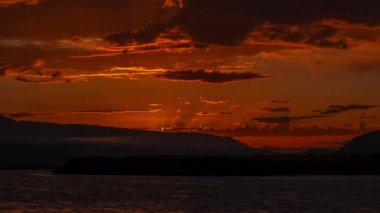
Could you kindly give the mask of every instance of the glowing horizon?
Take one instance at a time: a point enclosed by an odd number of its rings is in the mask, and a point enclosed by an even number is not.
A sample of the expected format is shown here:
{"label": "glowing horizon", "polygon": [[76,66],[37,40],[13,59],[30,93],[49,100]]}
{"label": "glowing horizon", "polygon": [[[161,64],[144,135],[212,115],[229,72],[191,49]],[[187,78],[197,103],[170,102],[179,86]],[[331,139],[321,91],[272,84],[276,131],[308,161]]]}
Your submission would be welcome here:
{"label": "glowing horizon", "polygon": [[[295,0],[280,2],[269,0],[264,2],[251,0],[226,1],[208,0],[154,0],[96,1],[80,0],[73,2],[67,1],[39,0],[0,0],[0,24],[5,27],[0,33],[0,114],[16,119],[60,123],[78,123],[117,127],[171,131],[194,131],[233,137],[253,147],[279,149],[335,148],[345,141],[357,135],[380,127],[379,71],[380,67],[380,3],[366,0],[360,2],[337,0],[337,4],[331,5],[329,1],[311,1],[303,3]],[[358,9],[367,13],[355,13]]]}

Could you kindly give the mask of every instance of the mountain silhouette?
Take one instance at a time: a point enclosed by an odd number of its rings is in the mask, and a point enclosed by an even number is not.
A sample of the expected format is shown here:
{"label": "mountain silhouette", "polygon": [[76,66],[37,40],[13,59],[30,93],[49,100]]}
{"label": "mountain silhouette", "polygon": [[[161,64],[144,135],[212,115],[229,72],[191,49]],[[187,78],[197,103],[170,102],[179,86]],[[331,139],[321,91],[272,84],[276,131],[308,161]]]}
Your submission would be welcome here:
{"label": "mountain silhouette", "polygon": [[14,120],[6,117],[0,116],[0,127],[1,129],[10,128],[17,124],[18,123]]}
{"label": "mountain silhouette", "polygon": [[197,133],[179,133],[161,132],[142,130],[118,128],[89,125],[63,124],[59,124],[25,121],[18,121],[0,116],[0,167],[12,165],[27,165],[56,166],[64,163],[66,159],[90,156],[107,156],[111,157],[132,156],[159,155],[246,155],[261,153],[261,151],[248,147],[240,142],[229,137],[223,137]]}
{"label": "mountain silhouette", "polygon": [[70,159],[61,167],[56,168],[54,172],[58,174],[80,174],[103,175],[162,175],[221,176],[230,176],[293,175],[380,175],[380,169],[380,131],[374,131],[355,138],[338,151],[332,150],[309,150],[304,152],[288,154],[284,153],[265,155],[237,156],[158,156],[133,156],[120,158],[104,157],[89,157]]}
{"label": "mountain silhouette", "polygon": [[380,131],[373,131],[355,138],[349,142],[343,147],[340,149],[338,153],[343,154],[367,155],[369,155],[380,154]]}

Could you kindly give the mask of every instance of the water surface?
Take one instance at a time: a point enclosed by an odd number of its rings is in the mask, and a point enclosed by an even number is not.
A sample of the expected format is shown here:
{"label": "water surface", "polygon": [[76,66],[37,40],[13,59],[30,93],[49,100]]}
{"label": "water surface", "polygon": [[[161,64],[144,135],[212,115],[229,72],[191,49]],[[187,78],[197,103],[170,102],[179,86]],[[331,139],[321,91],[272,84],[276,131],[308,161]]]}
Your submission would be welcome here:
{"label": "water surface", "polygon": [[319,176],[297,177],[161,177],[139,176],[110,176],[54,175],[47,171],[0,171],[0,212],[7,212],[143,212],[367,212],[380,212],[380,176]]}

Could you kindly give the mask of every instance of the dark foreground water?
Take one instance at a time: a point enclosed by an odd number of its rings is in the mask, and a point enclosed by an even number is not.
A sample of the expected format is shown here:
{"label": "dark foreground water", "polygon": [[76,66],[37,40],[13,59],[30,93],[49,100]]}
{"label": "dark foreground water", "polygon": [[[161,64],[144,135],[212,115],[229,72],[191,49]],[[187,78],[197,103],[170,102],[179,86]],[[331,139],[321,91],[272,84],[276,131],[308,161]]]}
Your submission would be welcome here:
{"label": "dark foreground water", "polygon": [[198,212],[315,212],[380,212],[380,176],[322,176],[300,177],[153,177],[131,176],[67,176],[53,175],[48,171],[0,171],[0,212]]}

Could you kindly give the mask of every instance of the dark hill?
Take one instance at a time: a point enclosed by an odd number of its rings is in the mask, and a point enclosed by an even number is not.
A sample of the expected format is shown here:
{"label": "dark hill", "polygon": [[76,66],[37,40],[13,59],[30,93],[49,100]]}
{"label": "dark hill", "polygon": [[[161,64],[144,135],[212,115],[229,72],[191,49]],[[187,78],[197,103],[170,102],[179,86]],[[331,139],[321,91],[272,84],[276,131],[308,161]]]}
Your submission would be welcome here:
{"label": "dark hill", "polygon": [[113,157],[145,155],[244,155],[248,155],[260,153],[260,151],[253,149],[229,137],[222,137],[205,134],[191,133],[173,133],[119,128],[105,127],[90,125],[66,125],[47,123],[23,121],[17,121],[4,117],[0,117],[0,167],[15,165],[28,165],[55,166],[63,164],[66,159],[90,156],[108,156]]}
{"label": "dark hill", "polygon": [[100,174],[121,175],[214,175],[218,176],[255,175],[376,175],[380,174],[380,152],[379,145],[380,131],[366,134],[355,138],[340,150],[336,152],[333,150],[313,150],[302,153],[291,154],[240,156],[150,156],[132,156],[121,158],[99,157],[93,157],[70,159],[61,167],[54,170],[56,173],[67,174],[91,174],[96,175]]}
{"label": "dark hill", "polygon": [[14,120],[6,117],[0,116],[0,129],[3,129],[12,127],[18,123]]}
{"label": "dark hill", "polygon": [[341,148],[338,153],[340,154],[344,154],[365,155],[369,155],[380,154],[380,131],[374,131],[357,137],[352,140],[352,141],[348,142],[345,146]]}

